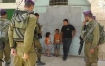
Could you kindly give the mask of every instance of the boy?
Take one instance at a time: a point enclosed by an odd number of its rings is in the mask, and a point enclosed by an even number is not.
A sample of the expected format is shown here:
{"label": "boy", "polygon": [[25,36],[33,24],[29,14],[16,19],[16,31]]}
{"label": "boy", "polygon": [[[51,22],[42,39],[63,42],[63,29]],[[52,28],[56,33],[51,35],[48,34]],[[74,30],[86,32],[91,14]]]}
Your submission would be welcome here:
{"label": "boy", "polygon": [[59,29],[57,29],[55,30],[54,41],[54,56],[58,57],[60,54],[60,47],[61,39],[59,31]]}

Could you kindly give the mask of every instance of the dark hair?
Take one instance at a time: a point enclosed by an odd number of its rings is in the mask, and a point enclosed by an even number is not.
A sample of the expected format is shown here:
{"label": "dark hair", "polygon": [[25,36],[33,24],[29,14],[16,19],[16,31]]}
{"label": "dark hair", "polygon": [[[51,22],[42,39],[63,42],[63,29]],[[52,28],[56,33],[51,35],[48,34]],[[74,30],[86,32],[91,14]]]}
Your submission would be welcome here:
{"label": "dark hair", "polygon": [[1,12],[0,15],[3,16],[7,14],[7,12]]}
{"label": "dark hair", "polygon": [[51,32],[46,32],[46,37],[49,37],[50,33]]}
{"label": "dark hair", "polygon": [[55,29],[58,31],[59,33],[59,29]]}
{"label": "dark hair", "polygon": [[39,16],[39,14],[37,13],[33,14],[36,16]]}
{"label": "dark hair", "polygon": [[25,2],[25,6],[28,7],[34,6],[34,2],[29,0],[26,0]]}
{"label": "dark hair", "polygon": [[68,19],[67,19],[62,20],[68,22]]}
{"label": "dark hair", "polygon": [[89,17],[90,17],[90,18],[94,15],[91,13],[89,14],[85,15]]}

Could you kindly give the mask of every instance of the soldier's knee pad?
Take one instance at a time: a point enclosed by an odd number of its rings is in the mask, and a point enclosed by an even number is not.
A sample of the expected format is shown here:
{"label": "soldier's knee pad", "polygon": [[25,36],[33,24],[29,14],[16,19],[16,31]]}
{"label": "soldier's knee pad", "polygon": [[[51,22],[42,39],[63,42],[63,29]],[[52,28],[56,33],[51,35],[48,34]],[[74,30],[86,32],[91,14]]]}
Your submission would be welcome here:
{"label": "soldier's knee pad", "polygon": [[42,53],[42,49],[39,49],[38,52],[41,53]]}

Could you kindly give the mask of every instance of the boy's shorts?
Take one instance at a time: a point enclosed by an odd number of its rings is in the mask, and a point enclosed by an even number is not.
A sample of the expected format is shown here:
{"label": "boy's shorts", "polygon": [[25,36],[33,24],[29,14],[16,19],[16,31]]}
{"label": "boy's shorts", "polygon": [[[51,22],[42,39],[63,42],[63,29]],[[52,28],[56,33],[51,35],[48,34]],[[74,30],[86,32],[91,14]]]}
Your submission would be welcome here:
{"label": "boy's shorts", "polygon": [[60,44],[54,44],[54,49],[60,49]]}

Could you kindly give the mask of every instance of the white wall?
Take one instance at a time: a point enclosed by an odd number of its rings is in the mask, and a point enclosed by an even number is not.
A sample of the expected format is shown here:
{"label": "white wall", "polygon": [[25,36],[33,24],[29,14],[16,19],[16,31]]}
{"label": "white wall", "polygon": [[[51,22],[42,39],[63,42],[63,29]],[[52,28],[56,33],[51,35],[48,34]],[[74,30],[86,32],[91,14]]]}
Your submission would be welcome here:
{"label": "white wall", "polygon": [[[0,9],[16,9],[18,4],[20,4],[18,3],[22,1],[20,0],[16,0],[16,3],[0,3]],[[24,0],[19,7],[21,9],[25,8],[23,7],[24,5]],[[0,1],[1,1],[2,0],[0,0]]]}
{"label": "white wall", "polygon": [[[43,39],[41,39],[41,44],[42,44],[43,48],[44,49],[44,45],[46,45],[44,44],[44,36],[45,36],[45,34],[47,31],[50,31],[52,35],[51,36],[52,37],[52,41],[53,41],[54,29],[58,28],[61,29],[62,26],[62,21],[64,18],[68,18],[70,22],[71,23],[74,25],[77,31],[77,33],[72,42],[72,45],[71,45],[70,53],[71,55],[76,55],[77,56],[78,55],[79,42],[80,40],[79,40],[80,31],[81,31],[81,24],[84,19],[83,17],[82,12],[87,11],[87,10],[90,10],[90,4],[86,0],[69,0],[69,5],[66,6],[53,6],[53,7],[49,6],[49,0],[37,0],[35,1],[35,9],[34,10],[36,12],[40,14],[40,20],[39,20],[41,24],[43,25],[43,29],[42,30],[43,31]],[[8,3],[7,4],[2,4],[0,3],[0,8],[4,8],[4,9],[11,9],[12,8],[12,9],[15,9],[18,6],[15,4],[21,1],[21,0],[17,0],[17,2],[13,4],[8,4]],[[67,13],[64,13],[67,14],[68,16],[64,16],[63,14],[64,14],[63,12],[58,10],[58,11],[56,11],[56,8],[55,11],[53,11],[51,12],[51,9],[49,13],[49,8],[54,8],[54,7],[57,8],[58,7],[59,8],[59,7],[69,7],[65,9],[65,8],[62,9],[62,8],[60,8],[60,10],[65,10],[65,12],[67,12]],[[55,16],[58,16],[59,18],[56,18],[55,22],[53,22],[54,21],[54,19],[52,21],[51,18],[53,18],[52,14],[53,15],[53,12],[55,14],[55,12],[56,12],[56,15]],[[24,2],[20,6],[21,9],[23,9],[23,6],[24,6]],[[58,15],[57,12],[59,12],[59,16]],[[75,19],[75,16],[78,20]],[[79,13],[80,17],[78,16]],[[62,48],[61,48],[61,51],[62,51]],[[83,52],[82,52],[82,55],[83,55]],[[75,10],[73,11],[73,9]],[[68,14],[70,14],[69,16]],[[49,16],[51,17],[49,18]],[[78,18],[80,18],[79,20]],[[63,53],[61,52],[61,54]],[[75,7],[73,8],[73,7]],[[60,14],[60,13],[62,13]],[[75,14],[75,13],[77,13]],[[60,18],[60,17],[62,17]],[[8,6],[7,5],[8,5]],[[78,7],[78,8],[77,7]],[[76,8],[77,8],[77,9]],[[67,10],[67,11],[66,10]],[[63,16],[63,17],[62,16]]]}
{"label": "white wall", "polygon": [[[43,50],[45,45],[44,43],[45,33],[49,31],[50,33],[51,31],[51,38],[53,42],[54,29],[58,28],[61,29],[62,25],[62,21],[64,18],[68,18],[70,22],[70,23],[74,25],[77,31],[77,33],[72,42],[69,54],[72,55],[73,55],[77,56],[78,54],[79,45],[80,45],[79,43],[80,39],[79,41],[79,36],[80,34],[82,21],[84,20],[84,15],[83,17],[82,12],[89,10],[90,10],[90,4],[85,0],[69,0],[69,5],[67,7],[65,6],[50,6],[50,7],[48,6],[49,4],[48,0],[44,0],[46,1],[44,2],[41,0],[37,0],[36,3],[35,7],[36,6],[34,11],[40,14],[40,18],[39,21],[43,27],[42,32],[43,30],[43,39],[41,39],[41,43],[43,47]],[[78,19],[78,15],[77,14],[78,14],[81,13],[80,17],[82,18]],[[74,11],[73,12],[72,7],[75,7]],[[49,8],[51,8],[50,11],[53,11],[49,13]],[[85,55],[84,54],[83,50],[81,55]],[[61,48],[61,55],[62,53],[62,46]],[[66,8],[60,8],[61,7],[65,7]],[[61,10],[60,12],[59,7]],[[79,7],[80,11],[78,10]],[[77,10],[76,7],[77,7],[78,7]],[[66,15],[63,14],[65,13]],[[70,14],[69,16],[67,15]],[[67,8],[68,7],[70,8]],[[56,10],[53,10],[54,9]],[[76,12],[76,15],[75,13]]]}

